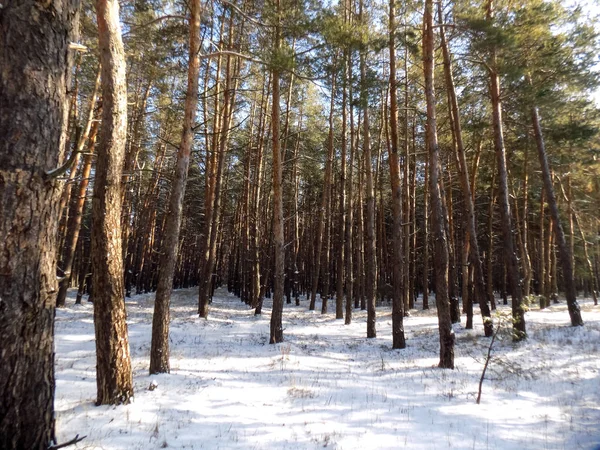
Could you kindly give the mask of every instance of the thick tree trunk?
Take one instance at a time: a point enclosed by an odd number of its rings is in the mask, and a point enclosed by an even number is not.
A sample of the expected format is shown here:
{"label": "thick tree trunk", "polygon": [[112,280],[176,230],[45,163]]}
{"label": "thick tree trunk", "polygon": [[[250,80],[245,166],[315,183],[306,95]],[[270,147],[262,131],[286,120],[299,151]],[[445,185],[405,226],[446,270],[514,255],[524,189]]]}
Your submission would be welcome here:
{"label": "thick tree trunk", "polygon": [[158,281],[153,318],[149,374],[170,372],[169,355],[169,323],[170,319],[169,308],[178,249],[184,199],[191,151],[193,143],[193,129],[195,121],[198,98],[199,58],[198,54],[200,46],[200,0],[193,0],[190,5],[189,36],[188,83],[185,102],[183,128],[180,146],[178,150],[165,225],[163,236],[159,266]]}
{"label": "thick tree trunk", "polygon": [[[406,347],[403,323],[404,309],[403,286],[402,281],[403,265],[408,262],[403,259],[402,244],[402,213],[398,147],[398,107],[397,100],[395,42],[394,36],[395,30],[395,0],[389,0],[389,24],[388,28],[389,40],[390,73],[389,77],[390,103],[389,113],[390,133],[390,151],[388,157],[390,172],[390,179],[392,194],[393,231],[393,287],[392,310],[392,348],[401,349]],[[404,137],[408,142],[408,136]],[[405,161],[406,166],[409,161]]]}
{"label": "thick tree trunk", "polygon": [[440,164],[435,106],[434,77],[434,44],[433,21],[433,0],[426,0],[423,23],[423,57],[425,85],[425,92],[427,104],[427,118],[426,139],[429,156],[429,181],[432,215],[432,231],[434,238],[434,263],[436,286],[436,303],[439,323],[440,345],[440,358],[439,367],[454,369],[454,346],[455,338],[450,316],[450,306],[448,292],[448,257],[447,238],[444,227],[442,196],[440,185]]}
{"label": "thick tree trunk", "polygon": [[576,290],[573,275],[573,269],[571,261],[571,257],[562,226],[555,196],[548,162],[543,137],[538,111],[536,107],[531,107],[531,113],[532,123],[534,131],[542,174],[548,205],[553,223],[556,241],[558,246],[559,256],[561,266],[565,285],[565,293],[567,300],[568,308],[572,326],[582,326],[583,322],[579,306],[576,297]]}
{"label": "thick tree trunk", "polygon": [[3,247],[0,256],[0,449],[47,449],[54,440],[54,312],[56,286],[56,237],[59,215],[60,185],[48,173],[59,165],[66,138],[66,126],[68,118],[68,102],[67,95],[69,67],[68,45],[74,39],[79,1],[58,0],[51,3],[33,1],[5,2],[0,13],[0,150],[0,238]]}
{"label": "thick tree trunk", "polygon": [[95,175],[92,209],[92,274],[94,294],[94,319],[96,342],[97,376],[97,405],[128,403],[133,395],[132,375],[125,310],[121,231],[121,208],[122,204],[121,185],[127,126],[127,104],[125,55],[121,38],[119,19],[119,6],[117,0],[97,0],[96,6],[99,35],[100,60],[102,68],[102,93],[103,105],[102,124],[99,136],[98,154]]}

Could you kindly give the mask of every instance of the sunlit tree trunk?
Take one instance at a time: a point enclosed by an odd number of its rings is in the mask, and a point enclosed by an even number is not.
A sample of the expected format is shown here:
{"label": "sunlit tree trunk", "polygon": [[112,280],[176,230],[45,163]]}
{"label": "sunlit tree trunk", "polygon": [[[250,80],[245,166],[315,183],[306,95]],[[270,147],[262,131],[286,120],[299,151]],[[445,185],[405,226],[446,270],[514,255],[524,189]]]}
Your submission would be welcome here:
{"label": "sunlit tree trunk", "polygon": [[121,38],[118,0],[96,0],[100,57],[102,72],[102,95],[103,109],[101,130],[99,134],[98,155],[96,166],[92,207],[92,281],[94,292],[94,319],[96,343],[96,353],[97,405],[129,403],[133,395],[132,373],[125,310],[121,231],[122,187],[121,183],[127,127],[127,104],[125,55]]}
{"label": "sunlit tree trunk", "polygon": [[[484,326],[484,332],[486,336],[493,336],[493,327],[488,302],[491,301],[486,290],[483,267],[479,249],[475,219],[474,199],[472,193],[473,186],[470,182],[462,134],[462,128],[451,63],[451,57],[446,38],[444,27],[440,27],[440,33],[444,62],[444,71],[450,106],[450,111],[456,155],[458,162],[459,175],[463,194],[464,208],[466,215],[465,221],[466,227],[466,240],[464,254],[470,256],[470,261],[474,268],[475,290],[482,315]],[[438,4],[438,22],[443,23],[441,4]],[[467,328],[472,328],[472,318],[467,317]],[[472,304],[468,305],[467,316],[472,315]],[[468,282],[468,276],[463,276],[463,283]],[[463,264],[463,272],[468,272],[468,268]],[[463,293],[468,292],[463,284]]]}
{"label": "sunlit tree trunk", "polygon": [[[490,57],[491,63],[488,67],[490,80],[489,86],[492,105],[492,116],[494,139],[494,145],[498,167],[499,197],[505,259],[512,295],[513,335],[514,340],[520,340],[526,337],[524,313],[522,306],[523,296],[518,260],[514,243],[513,228],[509,199],[508,178],[502,119],[502,110],[500,88],[500,78],[496,66],[496,51],[493,47]],[[493,20],[493,0],[489,0],[488,4],[487,21]]]}
{"label": "sunlit tree trunk", "polygon": [[199,59],[198,54],[200,46],[200,0],[193,0],[190,4],[189,33],[188,82],[185,102],[183,127],[180,146],[177,153],[174,176],[172,182],[168,208],[161,246],[158,279],[153,318],[149,374],[170,372],[169,353],[169,341],[170,301],[177,258],[180,231],[183,212],[183,202],[184,198],[191,152],[193,143],[193,129],[195,122],[198,97]]}
{"label": "sunlit tree trunk", "polygon": [[[406,347],[403,323],[404,310],[403,283],[403,267],[405,263],[402,250],[402,213],[398,147],[398,111],[396,82],[395,29],[395,0],[389,0],[389,26],[388,24],[390,71],[389,79],[390,101],[389,116],[390,130],[390,151],[388,155],[392,196],[393,230],[393,287],[392,310],[392,348],[399,349]],[[405,136],[406,142],[408,142],[408,136]],[[407,160],[404,165],[409,165]]]}
{"label": "sunlit tree trunk", "polygon": [[567,300],[568,308],[572,326],[582,326],[583,322],[579,306],[576,297],[576,290],[573,275],[573,270],[571,257],[562,226],[551,177],[550,169],[548,163],[538,110],[535,106],[531,108],[531,115],[538,153],[546,195],[554,230],[565,287],[565,293]]}
{"label": "sunlit tree trunk", "polygon": [[455,338],[450,316],[450,307],[448,293],[448,257],[447,238],[444,226],[442,195],[440,187],[440,163],[435,106],[434,77],[434,42],[433,19],[433,0],[426,0],[423,21],[423,66],[425,82],[425,92],[427,107],[427,116],[426,139],[429,156],[429,182],[432,216],[431,226],[434,239],[434,265],[436,285],[436,302],[439,326],[440,344],[440,356],[439,367],[454,369],[454,344]]}
{"label": "sunlit tree trunk", "polygon": [[[271,120],[272,132],[273,174],[273,240],[275,256],[274,267],[274,279],[273,302],[270,324],[270,344],[278,343],[283,341],[282,313],[283,309],[285,257],[284,240],[284,224],[282,190],[282,167],[280,143],[280,77],[279,68],[274,68],[272,75],[272,116]],[[281,45],[281,25],[278,20],[274,32],[274,52],[278,51]],[[281,8],[279,0],[275,0],[278,15]]]}
{"label": "sunlit tree trunk", "polygon": [[78,1],[62,0],[43,2],[22,0],[18,2],[4,2],[0,14],[0,240],[0,409],[0,449],[48,449],[54,442],[54,326],[56,282],[56,248],[61,184],[49,173],[60,165],[67,138],[69,72],[70,66],[69,43],[77,39]]}

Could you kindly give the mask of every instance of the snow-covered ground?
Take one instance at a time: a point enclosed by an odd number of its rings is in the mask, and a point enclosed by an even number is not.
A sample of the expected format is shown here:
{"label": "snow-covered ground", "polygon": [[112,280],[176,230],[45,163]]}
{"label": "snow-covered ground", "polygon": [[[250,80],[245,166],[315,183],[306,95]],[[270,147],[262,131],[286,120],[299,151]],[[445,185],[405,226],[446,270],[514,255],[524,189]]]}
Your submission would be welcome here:
{"label": "snow-covered ground", "polygon": [[[197,289],[175,291],[172,301],[171,345],[171,374],[148,376],[153,293],[127,299],[130,346],[133,360],[135,399],[130,406],[94,407],[96,387],[92,304],[72,305],[56,312],[56,412],[58,441],[63,443],[78,434],[88,437],[74,447],[82,449],[151,449],[155,448],[208,449],[396,449],[594,449],[600,444],[600,308],[587,301],[581,302],[585,327],[570,327],[565,303],[527,313],[528,341],[512,344],[507,324],[494,345],[493,357],[484,382],[481,405],[475,403],[479,380],[490,339],[482,337],[481,317],[476,317],[474,331],[456,325],[456,370],[438,369],[438,341],[436,311],[413,311],[405,321],[407,349],[391,350],[391,308],[377,308],[377,339],[366,339],[366,312],[354,310],[353,325],[347,326],[333,315],[310,311],[305,300],[300,307],[284,306],[284,343],[269,346],[270,301],[266,300],[262,317],[258,317],[235,297],[219,290],[211,306],[209,320],[199,319],[196,314]],[[155,390],[147,389],[154,380],[158,385]]]}

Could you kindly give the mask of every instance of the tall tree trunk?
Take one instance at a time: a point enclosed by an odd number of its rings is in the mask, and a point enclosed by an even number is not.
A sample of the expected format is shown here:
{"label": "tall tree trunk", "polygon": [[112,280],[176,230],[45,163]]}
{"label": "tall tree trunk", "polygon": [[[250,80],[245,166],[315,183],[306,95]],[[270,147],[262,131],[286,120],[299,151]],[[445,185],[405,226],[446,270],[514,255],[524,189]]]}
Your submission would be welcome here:
{"label": "tall tree trunk", "polygon": [[81,225],[91,170],[94,150],[98,128],[98,121],[93,123],[88,142],[88,153],[84,161],[79,184],[76,200],[73,204],[68,223],[66,237],[67,237],[66,252],[63,262],[63,277],[60,282],[60,285],[56,303],[57,307],[61,307],[65,306],[66,295],[72,279],[72,271]]}
{"label": "tall tree trunk", "polygon": [[183,206],[193,139],[193,128],[195,124],[198,95],[200,32],[200,0],[193,0],[190,4],[189,34],[188,81],[185,101],[183,126],[180,146],[177,153],[174,176],[172,182],[168,208],[161,246],[157,289],[154,308],[149,371],[153,374],[170,372],[169,355],[169,342],[170,302],[178,248]]}
{"label": "tall tree trunk", "polygon": [[[370,137],[370,128],[366,66],[366,52],[364,49],[360,55],[361,87],[361,104],[363,111],[363,164],[365,172],[366,184],[366,212],[365,225],[366,229],[365,252],[365,293],[367,308],[367,338],[376,338],[376,331],[375,288],[377,268],[376,266],[375,217],[375,204],[371,148]],[[360,6],[359,14],[361,23],[364,19],[363,14],[363,0],[360,0]]]}
{"label": "tall tree trunk", "polygon": [[[345,322],[346,325],[351,324],[354,299],[356,292],[354,288],[354,248],[353,244],[354,211],[354,187],[353,182],[355,149],[354,132],[354,113],[352,105],[352,84],[350,81],[352,78],[351,53],[347,51],[345,63],[345,80],[348,86],[348,95],[349,101],[344,102],[344,108],[348,108],[349,121],[350,125],[350,150],[347,181],[347,188],[348,192],[346,222],[345,225],[345,245],[346,271],[345,275],[346,289]],[[349,0],[346,0],[349,6]]]}
{"label": "tall tree trunk", "polygon": [[[236,71],[232,66],[232,56],[227,56],[225,85],[223,99],[223,106],[221,124],[218,143],[218,160],[216,168],[212,197],[214,202],[211,209],[212,213],[210,219],[211,221],[209,238],[207,242],[208,246],[205,252],[199,287],[199,315],[204,318],[208,318],[208,305],[211,297],[212,287],[214,283],[213,276],[216,258],[216,245],[221,213],[222,194],[221,193],[224,168],[227,157],[227,149],[230,132],[230,128],[232,116],[232,99],[234,98],[235,86],[232,86],[232,81],[235,76],[234,72]],[[230,22],[229,33],[229,42],[228,47],[231,48],[233,40],[233,32],[232,25]]]}
{"label": "tall tree trunk", "polygon": [[70,69],[69,44],[75,39],[79,1],[59,0],[51,3],[33,1],[5,2],[0,14],[0,153],[0,240],[2,247],[0,254],[0,353],[0,449],[48,449],[54,440],[54,327],[56,280],[56,237],[59,215],[60,184],[49,173],[60,163],[67,136],[68,106],[67,93]]}
{"label": "tall tree trunk", "polygon": [[[389,78],[390,101],[389,116],[391,145],[388,157],[392,195],[393,231],[393,287],[392,310],[392,348],[401,349],[406,347],[403,323],[404,309],[403,287],[402,280],[403,265],[409,261],[404,261],[402,249],[402,213],[398,147],[398,111],[396,81],[395,31],[395,0],[389,0],[389,24],[388,28],[389,40],[390,73]],[[405,135],[406,143],[409,136]],[[406,166],[409,161],[405,161]]]}
{"label": "tall tree trunk", "polygon": [[[469,180],[469,175],[462,135],[462,128],[454,81],[452,74],[451,58],[444,27],[440,27],[440,33],[444,62],[444,70],[446,86],[448,92],[453,132],[455,143],[456,156],[458,160],[459,175],[463,193],[463,198],[466,217],[466,234],[468,241],[465,252],[469,251],[470,261],[474,268],[475,290],[483,319],[485,336],[491,337],[493,333],[493,326],[488,303],[489,299],[485,284],[484,273],[479,249],[475,219],[474,199],[472,193],[472,186]],[[438,6],[438,18],[441,25],[443,22],[441,2]],[[463,265],[463,271],[469,271]]]}
{"label": "tall tree trunk", "polygon": [[102,124],[99,136],[98,155],[95,174],[92,210],[92,280],[94,292],[94,320],[96,341],[97,377],[97,405],[129,403],[133,394],[132,373],[125,310],[121,231],[121,208],[122,204],[121,183],[127,127],[127,104],[125,55],[121,38],[118,0],[97,0],[96,5],[100,55],[103,105]]}
{"label": "tall tree trunk", "polygon": [[433,20],[433,0],[426,0],[423,21],[423,58],[427,112],[426,140],[429,156],[429,180],[432,216],[432,232],[434,236],[434,263],[436,286],[436,303],[439,323],[440,345],[440,356],[439,367],[454,369],[454,346],[455,338],[450,316],[450,306],[448,294],[448,258],[447,238],[444,227],[442,196],[440,185],[440,164],[435,106],[434,77],[434,43]]}
{"label": "tall tree trunk", "polygon": [[[496,68],[496,50],[492,49],[490,57],[491,62],[489,66],[490,88],[490,93],[492,105],[492,115],[494,139],[494,145],[498,167],[499,187],[499,198],[504,245],[505,261],[512,294],[513,339],[520,340],[526,338],[526,331],[524,313],[522,306],[523,296],[518,260],[514,243],[513,228],[509,199],[508,178],[505,147],[504,143],[500,89],[500,78]],[[487,21],[493,21],[493,0],[489,0],[488,4]]]}
{"label": "tall tree trunk", "polygon": [[340,241],[337,245],[336,274],[336,319],[344,319],[344,307],[343,303],[344,297],[344,280],[345,268],[344,264],[346,232],[345,227],[347,202],[346,197],[347,135],[347,81],[346,76],[347,52],[344,51],[342,65],[343,69],[342,104],[342,116],[340,170],[339,179],[339,202],[338,221],[337,225]]}
{"label": "tall tree trunk", "polygon": [[429,185],[430,171],[430,161],[429,152],[426,151],[424,168],[423,209],[423,261],[422,265],[423,269],[422,278],[422,289],[423,293],[422,306],[423,310],[429,309],[429,273],[430,269],[429,238],[430,237],[429,226],[430,209],[429,205],[430,193]]}
{"label": "tall tree trunk", "polygon": [[[336,72],[332,71],[331,79],[332,83],[329,118],[328,149],[327,158],[325,168],[323,192],[322,191],[321,202],[317,222],[317,230],[312,278],[311,297],[309,307],[310,310],[314,310],[319,279],[321,268],[321,261],[323,253],[323,241],[327,219],[325,215],[330,200],[332,173],[332,169],[334,150],[334,130],[333,126],[334,116],[335,96]],[[321,301],[326,303],[326,301],[321,294]],[[329,273],[326,267],[324,272]],[[324,293],[325,297],[328,294]]]}
{"label": "tall tree trunk", "polygon": [[529,177],[529,146],[527,142],[527,146],[525,152],[525,158],[523,178],[523,189],[522,196],[523,200],[522,213],[522,224],[520,236],[520,242],[521,258],[523,262],[523,270],[524,274],[523,281],[523,295],[527,297],[530,293],[531,287],[531,282],[533,275],[533,271],[529,251],[528,238],[529,240],[529,222],[528,218],[529,214],[529,202],[528,198],[529,194],[529,185],[528,181]]}
{"label": "tall tree trunk", "polygon": [[572,326],[582,326],[583,322],[579,306],[576,297],[576,290],[573,275],[573,269],[571,261],[571,257],[562,226],[561,222],[551,177],[540,121],[539,114],[536,106],[531,108],[531,115],[538,153],[546,195],[551,217],[553,222],[556,241],[558,246],[559,256],[565,287],[565,294],[567,299],[568,309]]}
{"label": "tall tree trunk", "polygon": [[[279,68],[274,68],[272,75],[272,116],[271,120],[272,132],[273,174],[273,240],[275,257],[273,303],[270,324],[270,344],[278,343],[283,341],[282,313],[283,309],[285,252],[284,243],[284,225],[282,191],[282,167],[280,143],[280,77]],[[281,25],[278,19],[274,32],[274,51],[278,52],[281,44]],[[279,0],[275,0],[278,17],[281,9]]]}
{"label": "tall tree trunk", "polygon": [[[61,240],[61,244],[68,234],[65,232],[68,227],[68,213],[67,208],[70,203],[71,191],[77,170],[78,161],[86,143],[90,135],[96,107],[98,94],[100,87],[100,68],[98,68],[93,90],[89,101],[88,114],[83,132],[78,136],[79,138],[75,146],[76,155],[64,189],[61,196],[59,209],[60,213],[61,223],[59,229],[59,237]],[[61,250],[62,244],[59,248]]]}

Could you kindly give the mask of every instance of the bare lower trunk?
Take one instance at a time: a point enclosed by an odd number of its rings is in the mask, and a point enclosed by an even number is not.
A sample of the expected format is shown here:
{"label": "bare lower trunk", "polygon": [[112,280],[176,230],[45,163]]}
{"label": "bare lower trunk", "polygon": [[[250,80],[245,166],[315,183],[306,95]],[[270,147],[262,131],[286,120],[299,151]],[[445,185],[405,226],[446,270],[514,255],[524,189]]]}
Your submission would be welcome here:
{"label": "bare lower trunk", "polygon": [[94,122],[89,136],[88,153],[84,161],[81,173],[81,178],[77,192],[77,197],[73,205],[69,218],[66,236],[66,252],[63,261],[63,277],[61,281],[56,303],[57,307],[65,306],[66,295],[72,279],[72,271],[81,225],[91,170],[93,157],[93,153],[96,141],[96,136],[98,129],[98,122]]}
{"label": "bare lower trunk", "polygon": [[[274,69],[272,76],[272,140],[273,162],[273,240],[275,256],[273,302],[270,324],[270,344],[278,343],[283,341],[282,313],[283,309],[285,257],[284,240],[284,225],[282,193],[282,167],[279,130],[280,126],[280,75],[278,69]],[[275,50],[279,49],[281,37],[280,23],[275,26]],[[279,0],[276,0],[278,13],[280,9]]]}
{"label": "bare lower trunk", "polygon": [[[480,254],[475,221],[475,212],[472,191],[473,187],[469,180],[469,175],[462,135],[462,129],[458,104],[451,67],[451,58],[449,49],[446,40],[443,26],[440,31],[444,61],[445,78],[448,91],[453,131],[455,141],[456,157],[458,161],[459,173],[463,194],[464,207],[466,215],[465,221],[466,233],[465,254],[470,256],[470,261],[474,268],[474,275],[476,299],[480,306],[484,327],[485,336],[491,337],[494,333],[488,301],[491,301],[486,290],[483,266]],[[471,321],[467,316],[467,328],[472,328],[472,302],[467,299],[467,315],[471,317]],[[440,23],[442,23],[442,6],[438,3],[438,14]],[[465,301],[464,296],[468,296],[468,289],[463,285],[463,302]],[[463,283],[469,281],[468,276],[463,276]],[[463,272],[468,272],[468,268],[463,264]]]}
{"label": "bare lower trunk", "polygon": [[[514,243],[513,226],[509,200],[508,177],[502,119],[502,111],[500,91],[500,78],[496,68],[496,52],[492,49],[491,60],[491,65],[489,69],[490,85],[490,93],[492,105],[492,115],[494,139],[494,145],[498,169],[499,193],[499,201],[504,245],[505,261],[512,294],[513,338],[517,340],[525,339],[526,335],[524,312],[522,307],[523,295],[518,260]],[[493,0],[489,0],[487,18],[490,22],[493,18]]]}
{"label": "bare lower trunk", "polygon": [[[402,245],[402,216],[398,148],[398,121],[397,114],[398,110],[396,84],[396,74],[395,41],[394,37],[395,29],[395,0],[389,0],[389,30],[390,74],[389,78],[390,98],[390,149],[389,156],[390,180],[392,192],[393,230],[393,287],[392,310],[392,348],[397,349],[405,348],[406,344],[403,325],[404,307],[402,276],[402,267],[407,261],[403,260]],[[404,136],[407,141],[408,136]]]}
{"label": "bare lower trunk", "polygon": [[[360,56],[361,86],[361,100],[363,111],[363,167],[365,171],[366,179],[366,211],[365,226],[366,230],[365,251],[365,293],[367,309],[367,338],[376,338],[375,286],[377,269],[376,265],[375,234],[375,204],[371,148],[370,137],[370,126],[368,100],[366,69],[366,53],[364,50]],[[360,16],[362,21],[363,13],[363,0],[360,0]]]}
{"label": "bare lower trunk", "polygon": [[200,0],[193,0],[191,4],[189,23],[189,49],[188,82],[185,104],[183,128],[180,146],[178,150],[165,225],[161,246],[158,279],[153,318],[149,374],[170,372],[169,355],[169,341],[170,301],[178,249],[183,207],[190,157],[193,141],[193,129],[195,122],[198,94],[199,60],[198,53],[200,45]]}
{"label": "bare lower trunk", "polygon": [[549,168],[538,111],[536,107],[531,107],[531,114],[534,131],[547,200],[550,213],[553,222],[556,241],[558,246],[559,256],[561,266],[565,285],[565,292],[572,326],[582,326],[583,322],[579,306],[576,297],[576,290],[573,275],[573,269],[569,249],[565,237],[561,222]]}
{"label": "bare lower trunk", "polygon": [[102,124],[99,136],[98,155],[95,176],[92,209],[92,274],[94,294],[94,320],[96,341],[97,371],[97,405],[128,403],[133,395],[132,375],[125,310],[121,231],[121,183],[127,127],[127,100],[124,53],[119,22],[119,9],[117,0],[97,0],[96,6],[99,35],[100,60],[102,68],[102,91],[103,105]]}
{"label": "bare lower trunk", "polygon": [[432,215],[432,231],[434,238],[434,263],[436,286],[436,303],[438,315],[440,340],[440,356],[439,367],[454,369],[454,344],[455,338],[451,322],[448,289],[448,258],[447,237],[445,233],[442,200],[442,195],[439,182],[440,174],[440,165],[435,106],[434,77],[434,59],[433,4],[433,0],[426,0],[423,23],[423,57],[425,85],[425,91],[427,103],[427,118],[426,139],[429,156],[429,181]]}

